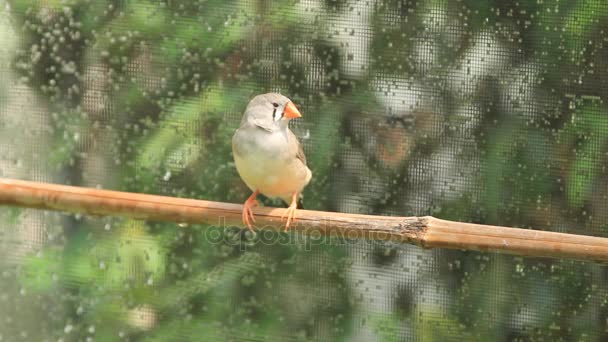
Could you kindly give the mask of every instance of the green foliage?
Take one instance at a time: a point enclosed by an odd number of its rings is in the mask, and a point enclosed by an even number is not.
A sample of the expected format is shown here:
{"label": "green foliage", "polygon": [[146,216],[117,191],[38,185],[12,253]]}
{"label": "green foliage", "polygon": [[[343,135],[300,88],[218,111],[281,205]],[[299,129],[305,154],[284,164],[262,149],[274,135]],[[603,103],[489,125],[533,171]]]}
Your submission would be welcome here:
{"label": "green foliage", "polygon": [[582,103],[580,108],[577,108],[572,117],[561,132],[561,138],[564,144],[569,147],[573,154],[571,158],[572,162],[569,168],[566,193],[568,202],[572,207],[580,207],[583,203],[590,195],[601,171],[601,167],[605,162],[602,152],[608,142],[608,132],[607,134],[608,122],[605,113],[602,108],[595,103]]}
{"label": "green foliage", "polygon": [[[305,208],[407,216],[432,214],[447,219],[505,225],[605,234],[607,137],[605,21],[608,8],[601,0],[563,1],[294,1],[211,0],[206,1],[11,1],[6,11],[18,35],[19,49],[10,53],[16,83],[33,94],[43,123],[21,134],[36,143],[49,141],[44,178],[74,184],[240,203],[250,194],[233,167],[230,139],[251,96],[279,90],[301,107],[304,117],[294,128],[303,143],[314,179],[304,192]],[[0,294],[0,301],[12,299],[14,313],[22,306],[63,308],[49,314],[42,329],[32,317],[31,339],[95,340],[348,340],[363,331],[383,341],[416,340],[605,340],[605,270],[601,266],[448,251],[425,253],[402,246],[379,246],[364,241],[324,240],[292,233],[251,234],[225,225],[205,226],[123,220],[110,223],[98,218],[63,217],[58,226],[40,228],[46,232],[62,229],[64,233],[22,250],[10,244],[18,232],[0,236],[6,255],[16,255],[15,284],[0,281],[0,291],[20,293],[14,298]],[[23,225],[36,231],[24,210],[3,210],[0,221],[8,227]],[[11,101],[13,83],[1,81],[0,105]],[[5,132],[4,116],[28,107],[19,104],[1,107],[0,126]],[[0,265],[11,271],[0,275],[8,280],[14,269],[8,257]],[[3,149],[0,162],[14,158]],[[0,29],[4,39],[13,31]]]}

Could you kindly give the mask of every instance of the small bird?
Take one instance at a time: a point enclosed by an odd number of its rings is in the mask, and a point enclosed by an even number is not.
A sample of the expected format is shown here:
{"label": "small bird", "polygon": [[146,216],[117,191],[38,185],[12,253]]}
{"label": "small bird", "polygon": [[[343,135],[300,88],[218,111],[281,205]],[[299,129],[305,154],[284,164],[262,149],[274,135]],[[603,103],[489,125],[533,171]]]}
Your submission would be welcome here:
{"label": "small bird", "polygon": [[303,189],[309,182],[312,176],[311,170],[307,166],[306,159],[302,147],[294,133],[288,127],[289,119],[300,118],[301,114],[290,99],[278,93],[268,93],[254,97],[248,104],[240,124],[232,139],[232,149],[236,167],[241,178],[253,193],[244,203],[242,215],[243,223],[252,231],[252,224],[255,220],[252,210],[254,206],[258,205],[256,198],[259,193],[272,198],[280,198],[290,205],[281,219],[287,216],[285,231],[289,229],[290,224],[294,221],[298,197]]}

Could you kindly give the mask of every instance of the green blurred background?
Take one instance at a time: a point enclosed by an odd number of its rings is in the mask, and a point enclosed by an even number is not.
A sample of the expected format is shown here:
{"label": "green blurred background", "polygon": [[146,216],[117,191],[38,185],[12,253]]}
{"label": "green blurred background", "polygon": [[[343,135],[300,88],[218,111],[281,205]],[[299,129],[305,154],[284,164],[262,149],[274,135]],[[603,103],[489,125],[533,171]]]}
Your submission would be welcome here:
{"label": "green blurred background", "polygon": [[[65,184],[240,203],[250,194],[237,175],[232,161],[230,140],[248,101],[256,94],[278,90],[299,105],[304,117],[292,126],[304,145],[314,179],[304,192],[304,206],[309,209],[382,215],[430,215],[446,219],[608,237],[608,111],[608,3],[600,0],[562,1],[551,0],[483,1],[202,0],[198,1],[0,0],[0,176]],[[313,239],[293,233],[264,233],[254,237],[235,227],[212,227],[82,216],[2,207],[0,211],[0,341],[222,341],[226,340],[273,341],[463,341],[608,341],[608,267],[599,264],[448,250],[422,250],[414,246],[364,241]],[[265,205],[281,205],[278,201],[265,200]]]}

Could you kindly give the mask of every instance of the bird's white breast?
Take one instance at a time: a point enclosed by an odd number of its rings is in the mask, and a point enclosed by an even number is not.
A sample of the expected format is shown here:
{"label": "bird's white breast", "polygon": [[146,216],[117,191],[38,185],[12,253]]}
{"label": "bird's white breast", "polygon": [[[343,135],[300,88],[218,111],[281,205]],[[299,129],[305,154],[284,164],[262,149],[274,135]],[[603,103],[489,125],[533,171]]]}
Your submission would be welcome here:
{"label": "bird's white breast", "polygon": [[253,191],[258,190],[263,194],[270,197],[288,198],[294,192],[300,192],[310,179],[310,170],[298,160],[290,154],[288,135],[281,131],[272,132],[263,131],[257,128],[239,128],[233,138],[233,151],[235,163],[238,173],[249,188]]}

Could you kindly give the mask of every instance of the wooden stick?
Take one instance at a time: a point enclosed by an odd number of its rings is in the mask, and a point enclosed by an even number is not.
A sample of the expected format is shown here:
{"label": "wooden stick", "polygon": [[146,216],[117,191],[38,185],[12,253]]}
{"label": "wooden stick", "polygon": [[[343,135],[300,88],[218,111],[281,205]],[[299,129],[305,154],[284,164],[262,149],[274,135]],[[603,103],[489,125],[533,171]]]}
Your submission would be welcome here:
{"label": "wooden stick", "polygon": [[[426,248],[445,248],[484,251],[493,251],[525,256],[568,258],[608,262],[608,238],[603,238],[551,232],[447,221],[431,217],[396,217],[363,215],[303,210],[298,210],[296,223],[291,229],[316,237],[337,236],[349,239],[366,239],[398,241],[417,245]],[[33,182],[0,178],[0,203],[5,205],[99,215],[109,215],[156,221],[167,221],[179,223],[199,223],[216,225],[243,226],[241,219],[242,205],[236,204],[104,190]],[[283,230],[284,225],[280,218],[285,209],[281,208],[260,207],[254,209],[257,229]]]}

